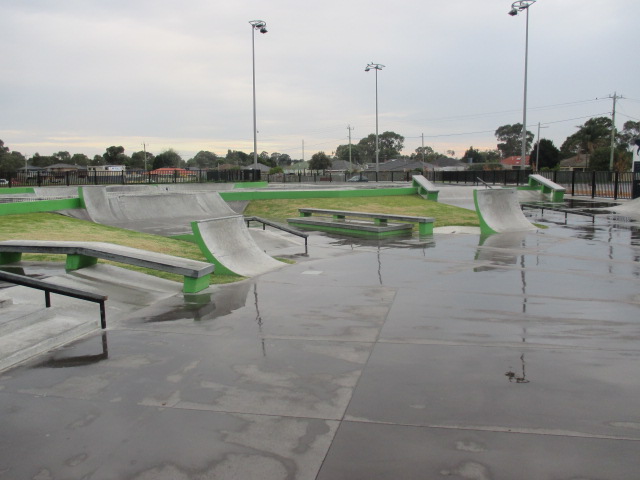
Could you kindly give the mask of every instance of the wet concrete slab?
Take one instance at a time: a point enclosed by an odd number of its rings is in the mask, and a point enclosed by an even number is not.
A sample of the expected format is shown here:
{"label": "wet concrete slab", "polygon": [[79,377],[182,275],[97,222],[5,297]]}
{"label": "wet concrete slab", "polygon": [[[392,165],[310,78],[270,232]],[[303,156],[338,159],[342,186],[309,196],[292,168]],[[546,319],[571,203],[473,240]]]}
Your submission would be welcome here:
{"label": "wet concrete slab", "polygon": [[306,253],[286,244],[285,254],[296,258],[297,264],[235,284],[219,286],[194,295],[135,295],[152,301],[110,313],[108,332],[90,336],[0,374],[0,478],[183,479],[227,478],[294,479],[500,479],[631,479],[640,469],[640,247],[637,225],[605,218],[569,218],[565,226],[563,214],[546,212],[529,218],[550,228],[516,236],[445,235],[374,241],[312,233]]}
{"label": "wet concrete slab", "polygon": [[12,431],[12,438],[3,435],[0,444],[2,454],[0,474],[6,478],[37,479],[69,478],[159,480],[266,478],[287,478],[314,479],[336,430],[338,422],[314,419],[225,413],[136,406],[117,401],[95,402],[55,397],[29,396],[0,392],[1,411],[3,418],[3,431]]}
{"label": "wet concrete slab", "polygon": [[613,352],[607,351],[556,349],[527,349],[471,346],[379,344],[375,347],[345,416],[348,420],[409,425],[574,436],[599,436],[611,438],[640,440],[637,403],[628,400],[640,396],[640,386],[634,373],[640,359],[640,351]]}
{"label": "wet concrete slab", "polygon": [[638,446],[636,442],[594,438],[568,438],[563,436],[504,433],[458,429],[425,428],[400,425],[362,423],[345,421],[341,425],[327,457],[318,476],[317,480],[349,480],[444,479],[477,480],[504,479],[612,479],[620,480],[636,478]]}

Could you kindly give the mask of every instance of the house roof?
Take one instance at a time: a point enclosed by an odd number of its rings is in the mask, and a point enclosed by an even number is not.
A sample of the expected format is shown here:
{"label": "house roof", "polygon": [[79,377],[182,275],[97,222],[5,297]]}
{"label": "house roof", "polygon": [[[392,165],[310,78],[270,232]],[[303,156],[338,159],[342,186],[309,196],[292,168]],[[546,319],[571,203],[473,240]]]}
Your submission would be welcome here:
{"label": "house roof", "polygon": [[[521,165],[521,156],[519,155],[517,156],[512,156],[502,159],[500,163],[503,165],[513,166],[517,166]],[[525,156],[525,165],[530,165],[530,155]]]}

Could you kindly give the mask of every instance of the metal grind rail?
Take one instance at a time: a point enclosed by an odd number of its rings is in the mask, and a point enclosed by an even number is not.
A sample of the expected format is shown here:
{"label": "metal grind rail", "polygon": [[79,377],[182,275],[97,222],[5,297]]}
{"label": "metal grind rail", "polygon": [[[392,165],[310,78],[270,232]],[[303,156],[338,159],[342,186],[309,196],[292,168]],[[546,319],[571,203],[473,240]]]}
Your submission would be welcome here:
{"label": "metal grind rail", "polygon": [[548,210],[563,213],[565,214],[565,221],[566,223],[568,214],[572,214],[582,216],[591,217],[593,223],[595,223],[595,219],[596,215],[594,214],[581,211],[567,209],[549,206],[545,205],[541,205],[526,203],[522,203],[521,207],[525,208],[536,209],[540,209],[543,216],[545,209]]}
{"label": "metal grind rail", "polygon": [[243,217],[249,227],[251,221],[256,221],[263,224],[263,230],[265,230],[267,225],[294,235],[304,238],[305,243],[305,247],[307,247],[307,240],[309,235],[305,233],[300,231],[281,224],[264,219],[260,217],[250,216],[252,217]]}
{"label": "metal grind rail", "polygon": [[44,281],[32,278],[3,271],[0,271],[0,280],[7,282],[40,290],[45,292],[45,307],[50,309],[51,305],[50,293],[54,293],[88,301],[99,303],[100,307],[101,329],[106,329],[106,320],[105,301],[109,298],[105,296],[68,287],[55,285]]}

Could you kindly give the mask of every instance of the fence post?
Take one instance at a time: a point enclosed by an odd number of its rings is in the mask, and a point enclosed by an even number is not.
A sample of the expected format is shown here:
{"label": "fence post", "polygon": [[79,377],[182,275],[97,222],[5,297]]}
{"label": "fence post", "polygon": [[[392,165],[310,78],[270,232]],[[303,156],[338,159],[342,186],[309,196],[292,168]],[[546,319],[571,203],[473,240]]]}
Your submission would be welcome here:
{"label": "fence post", "polygon": [[594,170],[592,173],[592,185],[591,198],[595,198],[596,188],[596,173]]}
{"label": "fence post", "polygon": [[614,200],[617,200],[618,196],[618,188],[619,182],[618,184],[619,179],[617,170],[614,174]]}

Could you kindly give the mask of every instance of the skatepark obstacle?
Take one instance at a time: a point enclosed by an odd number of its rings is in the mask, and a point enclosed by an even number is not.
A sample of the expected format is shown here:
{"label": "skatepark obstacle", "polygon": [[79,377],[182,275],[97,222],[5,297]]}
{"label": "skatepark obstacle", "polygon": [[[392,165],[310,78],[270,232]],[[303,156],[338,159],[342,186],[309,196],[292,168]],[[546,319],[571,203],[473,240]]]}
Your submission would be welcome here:
{"label": "skatepark obstacle", "polygon": [[485,235],[497,233],[536,230],[536,227],[527,220],[522,211],[518,199],[518,192],[514,189],[489,189],[485,190],[474,190],[474,201],[481,228],[481,233]]}

